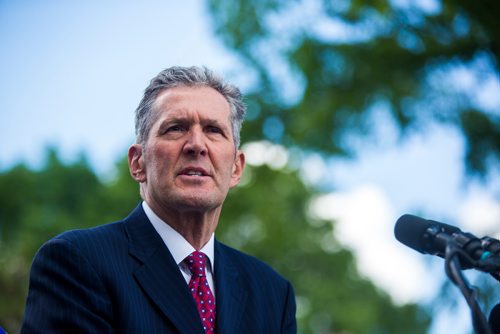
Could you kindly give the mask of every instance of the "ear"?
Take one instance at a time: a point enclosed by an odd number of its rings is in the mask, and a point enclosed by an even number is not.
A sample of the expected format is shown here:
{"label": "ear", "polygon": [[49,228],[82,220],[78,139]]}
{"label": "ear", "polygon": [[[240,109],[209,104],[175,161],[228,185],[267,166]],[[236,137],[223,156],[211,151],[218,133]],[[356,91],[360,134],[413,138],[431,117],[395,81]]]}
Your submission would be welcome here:
{"label": "ear", "polygon": [[245,163],[245,157],[244,153],[240,150],[238,150],[233,164],[231,179],[230,188],[234,187],[239,183],[244,169]]}
{"label": "ear", "polygon": [[128,160],[129,170],[131,175],[133,179],[140,183],[145,182],[146,180],[146,175],[144,166],[143,155],[143,149],[142,145],[138,144],[133,144],[128,151]]}

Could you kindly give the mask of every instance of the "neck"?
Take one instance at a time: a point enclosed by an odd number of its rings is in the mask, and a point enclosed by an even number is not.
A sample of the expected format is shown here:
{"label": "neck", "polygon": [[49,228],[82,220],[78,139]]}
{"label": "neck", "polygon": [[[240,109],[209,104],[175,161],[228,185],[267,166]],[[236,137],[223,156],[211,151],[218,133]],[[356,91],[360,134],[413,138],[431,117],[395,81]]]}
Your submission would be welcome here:
{"label": "neck", "polygon": [[157,206],[152,203],[148,202],[148,204],[155,213],[166,223],[180,234],[197,250],[199,250],[209,241],[217,226],[221,210],[221,207],[207,211],[203,211],[181,210]]}

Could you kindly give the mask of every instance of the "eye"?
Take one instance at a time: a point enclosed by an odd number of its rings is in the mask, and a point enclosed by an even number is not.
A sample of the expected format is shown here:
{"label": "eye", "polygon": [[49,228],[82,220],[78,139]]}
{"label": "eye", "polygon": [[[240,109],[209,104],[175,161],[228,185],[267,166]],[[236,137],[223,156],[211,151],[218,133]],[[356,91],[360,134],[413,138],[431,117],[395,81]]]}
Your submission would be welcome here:
{"label": "eye", "polygon": [[180,125],[173,125],[168,127],[167,127],[164,132],[166,133],[171,132],[177,132],[182,131],[185,129]]}
{"label": "eye", "polygon": [[159,135],[164,136],[173,137],[171,136],[177,137],[181,135],[186,131],[184,126],[181,124],[166,124],[159,130]]}
{"label": "eye", "polygon": [[215,126],[210,126],[208,127],[207,128],[207,132],[211,133],[222,134],[223,134],[222,128],[221,130],[219,127]]}

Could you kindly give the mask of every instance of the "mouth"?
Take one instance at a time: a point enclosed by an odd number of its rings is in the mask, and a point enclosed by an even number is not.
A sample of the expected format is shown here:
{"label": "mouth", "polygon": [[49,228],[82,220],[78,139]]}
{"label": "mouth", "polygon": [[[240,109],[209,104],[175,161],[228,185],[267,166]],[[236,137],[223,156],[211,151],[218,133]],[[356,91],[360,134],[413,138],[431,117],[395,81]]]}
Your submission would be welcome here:
{"label": "mouth", "polygon": [[180,172],[179,175],[183,175],[193,177],[202,177],[209,176],[209,175],[203,168],[193,167],[187,167]]}

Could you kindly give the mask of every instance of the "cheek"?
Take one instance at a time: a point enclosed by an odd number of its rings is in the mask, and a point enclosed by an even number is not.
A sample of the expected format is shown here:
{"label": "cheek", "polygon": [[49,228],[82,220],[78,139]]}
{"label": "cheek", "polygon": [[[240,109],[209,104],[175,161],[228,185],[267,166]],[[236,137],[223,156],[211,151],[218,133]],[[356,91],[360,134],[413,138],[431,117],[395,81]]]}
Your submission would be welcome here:
{"label": "cheek", "polygon": [[217,158],[213,159],[212,160],[215,168],[228,174],[232,174],[232,173],[234,169],[234,153],[232,152],[222,151],[224,152],[218,151],[212,156]]}
{"label": "cheek", "polygon": [[[227,161],[224,167],[227,175],[225,176],[230,180],[232,180],[235,174],[237,169],[238,169],[235,162],[234,161],[234,155],[229,155],[231,156],[228,156],[226,161]],[[229,162],[230,160],[230,164]]]}
{"label": "cheek", "polygon": [[159,146],[154,146],[149,149],[145,158],[145,163],[150,173],[159,174],[166,172],[172,160],[171,153],[170,155],[167,148]]}
{"label": "cheek", "polygon": [[150,158],[150,162],[155,165],[157,165],[161,163],[161,162],[165,160],[164,157],[165,154],[164,153],[161,149],[156,148],[152,150],[151,151]]}

